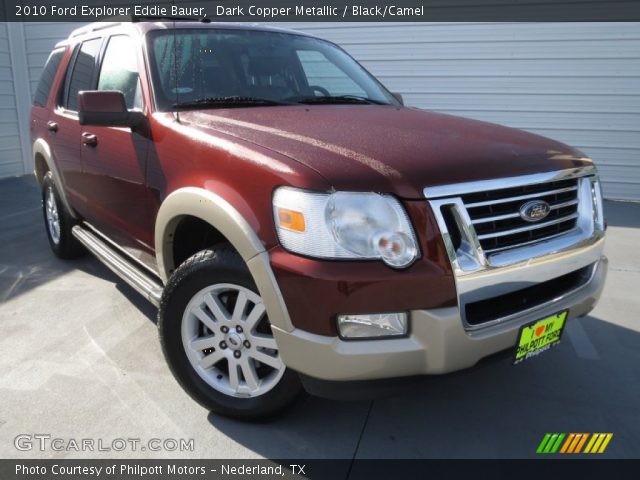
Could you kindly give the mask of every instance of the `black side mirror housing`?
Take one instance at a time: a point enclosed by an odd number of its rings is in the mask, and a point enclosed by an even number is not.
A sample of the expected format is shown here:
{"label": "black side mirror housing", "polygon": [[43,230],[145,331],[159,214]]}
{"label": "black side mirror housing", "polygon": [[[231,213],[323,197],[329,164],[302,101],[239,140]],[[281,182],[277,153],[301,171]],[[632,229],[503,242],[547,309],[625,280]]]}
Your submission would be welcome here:
{"label": "black side mirror housing", "polygon": [[137,111],[131,111],[127,110],[124,95],[119,91],[82,91],[78,93],[79,117],[79,123],[83,125],[106,126],[116,126],[134,128],[140,126],[144,122],[145,118],[144,113]]}

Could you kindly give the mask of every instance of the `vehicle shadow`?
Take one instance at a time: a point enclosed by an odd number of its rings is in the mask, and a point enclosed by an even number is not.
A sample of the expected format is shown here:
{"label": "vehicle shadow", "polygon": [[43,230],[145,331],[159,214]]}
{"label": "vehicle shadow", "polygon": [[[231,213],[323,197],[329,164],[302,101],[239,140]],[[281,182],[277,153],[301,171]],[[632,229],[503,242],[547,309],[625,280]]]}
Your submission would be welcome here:
{"label": "vehicle shadow", "polygon": [[605,200],[604,203],[604,212],[606,221],[609,226],[632,228],[640,228],[640,215],[638,215],[640,204],[632,202],[617,202]]}
{"label": "vehicle shadow", "polygon": [[83,257],[72,260],[59,260],[51,251],[46,235],[41,208],[40,189],[33,175],[0,180],[0,191],[2,198],[0,205],[0,245],[0,305],[1,305],[69,273],[79,271],[115,284],[117,289],[143,314],[153,322],[156,320],[155,308],[108,269],[88,253]]}
{"label": "vehicle shadow", "polygon": [[49,282],[74,270],[79,269],[103,278],[106,274],[87,257],[71,261],[63,261],[56,258],[51,251],[46,235],[41,208],[40,191],[35,179],[31,176],[0,180],[0,190],[2,197],[0,204],[0,243],[2,247],[0,251],[0,303],[4,303],[31,290]]}
{"label": "vehicle shadow", "polygon": [[212,414],[208,417],[211,424],[237,442],[266,458],[349,458],[355,454],[359,458],[518,458],[535,457],[537,447],[546,432],[613,432],[614,438],[607,450],[605,457],[639,457],[640,419],[638,409],[640,390],[640,333],[591,316],[577,320],[565,333],[562,343],[545,354],[516,366],[503,356],[456,374],[415,378],[398,394],[368,402],[336,402],[310,397],[303,398],[286,414],[267,423],[255,424],[230,420]]}

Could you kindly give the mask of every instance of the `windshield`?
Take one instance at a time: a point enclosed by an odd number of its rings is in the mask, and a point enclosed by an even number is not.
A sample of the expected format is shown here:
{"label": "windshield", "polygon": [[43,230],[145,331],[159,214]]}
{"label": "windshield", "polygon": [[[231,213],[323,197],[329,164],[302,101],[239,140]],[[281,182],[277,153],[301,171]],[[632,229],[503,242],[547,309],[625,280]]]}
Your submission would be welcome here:
{"label": "windshield", "polygon": [[177,29],[150,32],[148,48],[157,107],[165,111],[180,108],[209,108],[219,106],[260,106],[303,103],[351,103],[398,104],[394,97],[373,77],[344,51],[329,42],[305,36],[278,32],[232,29]]}

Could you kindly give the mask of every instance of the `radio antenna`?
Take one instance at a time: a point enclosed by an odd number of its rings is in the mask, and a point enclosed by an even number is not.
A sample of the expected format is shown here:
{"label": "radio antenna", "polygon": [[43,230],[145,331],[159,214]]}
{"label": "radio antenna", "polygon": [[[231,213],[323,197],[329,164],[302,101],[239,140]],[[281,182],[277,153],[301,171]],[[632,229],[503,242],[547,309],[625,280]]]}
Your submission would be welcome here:
{"label": "radio antenna", "polygon": [[[178,76],[178,50],[177,46],[176,23],[175,18],[172,22],[173,26],[174,48],[174,75],[175,89],[176,106],[175,117],[177,122],[180,123],[179,108],[179,99]],[[175,5],[175,0],[171,3]]]}

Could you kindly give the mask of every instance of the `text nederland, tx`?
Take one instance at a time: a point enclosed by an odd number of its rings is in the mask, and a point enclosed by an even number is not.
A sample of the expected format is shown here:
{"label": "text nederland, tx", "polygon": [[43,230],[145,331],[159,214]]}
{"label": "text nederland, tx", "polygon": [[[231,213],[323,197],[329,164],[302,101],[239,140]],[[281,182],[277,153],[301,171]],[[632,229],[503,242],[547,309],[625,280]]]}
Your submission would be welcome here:
{"label": "text nederland, tx", "polygon": [[[65,465],[55,464],[50,467],[38,465],[33,466],[29,465],[17,464],[15,468],[15,474],[24,476],[39,475],[65,475],[98,477],[102,476],[121,475],[145,476],[158,475],[204,475],[208,472],[206,466],[177,465],[175,464],[161,465],[115,464],[106,466],[96,465]],[[226,475],[271,475],[284,476],[285,472],[282,465],[270,465],[220,464],[219,473]],[[289,465],[295,473],[304,472],[304,465]],[[215,473],[219,470],[215,468],[210,471]]]}

